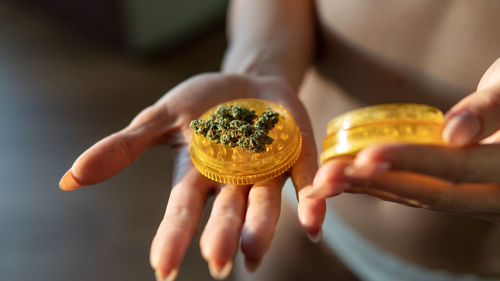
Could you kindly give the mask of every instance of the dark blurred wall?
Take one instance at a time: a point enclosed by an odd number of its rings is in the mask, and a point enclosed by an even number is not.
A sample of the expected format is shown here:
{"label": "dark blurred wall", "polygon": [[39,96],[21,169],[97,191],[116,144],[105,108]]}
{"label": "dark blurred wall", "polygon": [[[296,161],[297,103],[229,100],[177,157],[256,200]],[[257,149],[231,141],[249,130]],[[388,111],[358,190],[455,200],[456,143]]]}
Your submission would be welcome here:
{"label": "dark blurred wall", "polygon": [[[104,183],[73,192],[59,191],[58,182],[77,156],[98,140],[126,126],[139,111],[152,104],[168,90],[194,74],[217,71],[225,48],[225,36],[223,28],[196,38],[196,44],[188,44],[172,53],[155,60],[143,61],[123,55],[114,48],[103,47],[81,36],[70,18],[63,20],[53,11],[46,12],[32,4],[30,9],[17,5],[19,0],[0,2],[0,281],[154,281],[154,273],[149,264],[149,251],[152,239],[163,216],[170,188],[173,155],[168,147],[158,147],[146,153],[133,165],[118,176]],[[181,267],[177,281],[212,281],[206,263],[200,254],[198,234],[191,245]],[[37,5],[52,7],[57,4],[36,1]],[[81,0],[66,0],[73,3]]]}
{"label": "dark blurred wall", "polygon": [[227,0],[74,0],[70,1],[64,0],[9,0],[29,8],[40,9],[47,13],[71,28],[100,43],[111,45],[134,51],[146,53],[172,47],[189,40],[215,26],[220,26],[224,22]]}
{"label": "dark blurred wall", "polygon": [[17,2],[26,7],[41,9],[54,16],[64,24],[68,24],[76,28],[80,32],[84,33],[89,36],[104,43],[122,46],[126,44],[125,31],[123,27],[124,20],[124,15],[123,11],[125,1],[117,0],[86,0],[82,1],[76,0],[71,1],[61,0],[12,0],[12,2]]}

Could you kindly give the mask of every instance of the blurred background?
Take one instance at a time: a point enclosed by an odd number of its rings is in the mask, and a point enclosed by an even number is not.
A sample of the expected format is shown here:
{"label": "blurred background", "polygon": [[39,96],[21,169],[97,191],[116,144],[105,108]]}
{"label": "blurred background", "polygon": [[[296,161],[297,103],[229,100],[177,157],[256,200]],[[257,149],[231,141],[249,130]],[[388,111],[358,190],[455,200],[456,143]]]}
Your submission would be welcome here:
{"label": "blurred background", "polygon": [[[131,167],[116,177],[104,183],[72,192],[63,192],[58,189],[59,180],[79,154],[98,140],[124,127],[140,110],[154,102],[168,90],[183,80],[197,73],[218,70],[225,46],[224,19],[226,2],[219,0],[107,0],[66,1],[62,0],[0,0],[0,272],[2,281],[39,280],[46,281],[155,280],[149,264],[149,246],[164,212],[169,192],[172,162],[168,147],[160,147],[146,153]],[[183,261],[178,280],[211,280],[206,264],[200,256],[197,236]]]}

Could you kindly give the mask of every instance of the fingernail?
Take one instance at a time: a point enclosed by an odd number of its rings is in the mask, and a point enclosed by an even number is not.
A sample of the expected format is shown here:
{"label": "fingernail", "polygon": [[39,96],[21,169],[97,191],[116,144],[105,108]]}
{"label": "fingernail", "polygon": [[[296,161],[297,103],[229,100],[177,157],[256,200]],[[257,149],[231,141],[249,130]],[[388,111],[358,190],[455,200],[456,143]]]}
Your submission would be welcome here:
{"label": "fingernail", "polygon": [[354,164],[349,166],[345,168],[344,173],[346,176],[353,177],[358,177],[362,178],[366,177],[370,177],[383,172],[388,171],[391,167],[390,163],[386,162],[379,162],[375,163],[370,163],[359,166]]}
{"label": "fingernail", "polygon": [[371,195],[372,195],[384,200],[399,203],[410,207],[421,208],[430,208],[430,206],[419,201],[414,199],[410,199],[402,197],[393,193],[381,190],[371,190]]}
{"label": "fingernail", "polygon": [[157,281],[174,281],[176,278],[178,274],[178,270],[176,269],[172,269],[168,275],[169,276],[165,276],[163,272],[160,270],[156,270],[155,274],[156,278]]}
{"label": "fingernail", "polygon": [[59,185],[60,189],[67,191],[69,191],[77,189],[83,186],[77,182],[74,177],[70,168],[64,175],[60,181]]}
{"label": "fingernail", "polygon": [[343,192],[351,186],[351,184],[347,182],[334,182],[336,183],[332,183],[334,191],[332,193],[332,188],[324,185],[314,186],[310,186],[303,190],[303,196],[310,198],[319,198],[328,197],[332,196],[337,195]]}
{"label": "fingernail", "polygon": [[320,242],[322,237],[322,229],[320,229],[317,233],[313,235],[308,232],[307,231],[307,235],[310,241],[316,244]]}
{"label": "fingernail", "polygon": [[479,133],[481,129],[481,123],[479,119],[474,115],[468,112],[462,112],[452,118],[447,122],[443,131],[443,139],[448,143],[454,146],[464,146],[470,143]]}
{"label": "fingernail", "polygon": [[260,261],[257,261],[249,260],[245,258],[244,263],[247,270],[247,271],[252,272],[256,271],[256,270],[260,264]]}
{"label": "fingernail", "polygon": [[228,261],[223,267],[218,269],[215,264],[216,263],[210,262],[208,263],[209,267],[209,271],[212,277],[217,280],[222,280],[226,279],[229,275],[232,269],[233,263],[232,261]]}

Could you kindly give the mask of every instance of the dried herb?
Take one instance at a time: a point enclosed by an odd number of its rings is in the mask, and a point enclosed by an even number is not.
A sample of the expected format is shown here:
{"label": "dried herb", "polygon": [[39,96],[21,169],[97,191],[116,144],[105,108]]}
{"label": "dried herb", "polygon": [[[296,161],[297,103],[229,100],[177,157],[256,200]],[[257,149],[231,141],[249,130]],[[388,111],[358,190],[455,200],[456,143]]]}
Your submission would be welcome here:
{"label": "dried herb", "polygon": [[259,118],[254,111],[246,108],[238,106],[219,106],[211,116],[210,120],[194,120],[190,123],[190,127],[194,130],[197,135],[202,135],[214,143],[219,143],[233,147],[237,146],[248,151],[258,153],[266,151],[266,145],[270,144],[275,140],[268,135],[270,130],[274,128],[275,124],[279,121],[279,114],[272,111],[269,107]]}

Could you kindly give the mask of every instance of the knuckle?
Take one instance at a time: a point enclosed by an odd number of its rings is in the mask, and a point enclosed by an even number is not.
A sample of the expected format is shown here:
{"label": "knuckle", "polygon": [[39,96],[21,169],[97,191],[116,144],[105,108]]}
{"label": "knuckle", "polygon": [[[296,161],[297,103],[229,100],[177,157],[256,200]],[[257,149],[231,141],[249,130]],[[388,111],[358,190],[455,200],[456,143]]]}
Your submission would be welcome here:
{"label": "knuckle", "polygon": [[128,127],[129,130],[140,129],[145,129],[162,130],[171,123],[174,121],[169,114],[168,108],[164,105],[158,104],[153,105],[149,106],[142,110],[133,120]]}
{"label": "knuckle", "polygon": [[168,213],[171,217],[182,218],[189,218],[190,216],[190,212],[189,208],[183,205],[174,205],[173,207],[168,210],[167,215]]}
{"label": "knuckle", "polygon": [[218,217],[222,219],[231,223],[241,223],[242,219],[240,214],[232,208],[228,206],[222,206],[217,212],[216,217]]}
{"label": "knuckle", "polygon": [[164,217],[164,221],[172,228],[176,228],[184,231],[189,230],[187,231],[191,232],[197,231],[191,227],[192,223],[191,222],[194,216],[192,212],[189,207],[181,205],[175,205],[171,207],[168,207]]}
{"label": "knuckle", "polygon": [[129,139],[122,134],[120,133],[116,133],[111,136],[111,137],[115,139],[117,144],[116,148],[117,148],[122,156],[126,157],[126,161],[129,165],[134,161],[134,157],[135,153],[134,154],[133,146],[130,142]]}
{"label": "knuckle", "polygon": [[271,210],[275,206],[279,206],[280,202],[280,198],[279,198],[273,194],[271,194],[264,190],[262,190],[268,187],[262,187],[264,188],[260,188],[260,191],[265,191],[260,193],[259,190],[251,190],[250,193],[250,203],[254,203],[258,205],[260,209]]}
{"label": "knuckle", "polygon": [[158,111],[154,105],[152,105],[143,109],[134,119],[131,124],[139,124],[141,125],[145,123],[149,122],[156,117]]}
{"label": "knuckle", "polygon": [[276,220],[267,217],[259,216],[255,216],[251,218],[247,218],[247,222],[245,224],[245,228],[250,230],[256,233],[261,233],[274,232],[274,231],[276,224]]}
{"label": "knuckle", "polygon": [[241,225],[242,221],[241,217],[234,213],[226,213],[220,216],[220,218],[221,218],[226,222],[230,224],[239,225]]}

